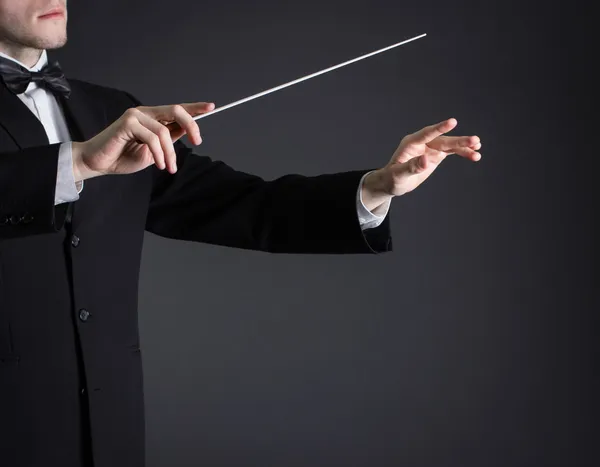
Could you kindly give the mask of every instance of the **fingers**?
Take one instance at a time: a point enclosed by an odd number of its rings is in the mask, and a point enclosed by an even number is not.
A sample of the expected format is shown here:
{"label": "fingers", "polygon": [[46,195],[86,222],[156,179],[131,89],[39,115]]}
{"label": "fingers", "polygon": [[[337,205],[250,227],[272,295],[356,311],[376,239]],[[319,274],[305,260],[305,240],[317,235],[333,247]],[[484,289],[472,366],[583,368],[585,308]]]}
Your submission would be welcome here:
{"label": "fingers", "polygon": [[152,153],[156,166],[162,170],[168,167],[170,172],[175,173],[176,169],[176,156],[171,138],[170,132],[165,126],[153,119],[137,108],[132,108],[127,111],[128,115],[125,121],[125,125],[134,135],[139,143],[148,145]]}
{"label": "fingers", "polygon": [[467,147],[477,150],[481,148],[481,143],[478,136],[462,136],[458,137],[440,136],[428,144],[429,147],[440,151],[449,152],[454,152],[454,150]]}
{"label": "fingers", "polygon": [[188,113],[194,116],[213,110],[215,108],[215,104],[212,102],[197,102],[195,103],[185,103],[181,104]]}
{"label": "fingers", "polygon": [[168,167],[169,173],[175,173],[177,169],[176,158],[176,154],[170,132],[166,126],[140,111],[138,118],[140,123],[141,124],[154,134],[162,151],[162,157],[157,167],[162,170]]}
{"label": "fingers", "polygon": [[152,131],[140,123],[140,121],[136,119],[131,121],[128,126],[133,135],[140,143],[148,145],[154,160],[156,166],[161,170],[165,168],[164,153],[159,137]]}
{"label": "fingers", "polygon": [[177,141],[182,136],[187,133],[191,142],[199,145],[202,141],[199,131],[198,124],[194,121],[192,117],[213,110],[215,106],[213,102],[196,102],[194,103],[187,103],[150,107],[140,107],[139,109],[157,121],[164,122],[171,133],[173,141]]}
{"label": "fingers", "polygon": [[201,144],[202,140],[197,122],[193,119],[191,114],[181,105],[175,105],[173,109],[174,113],[174,121],[187,133],[188,137],[192,143],[197,145]]}
{"label": "fingers", "polygon": [[[191,117],[214,109],[214,103],[198,102],[172,105],[148,107],[144,106],[129,109],[126,124],[138,139],[139,144],[147,144],[150,149],[157,167],[161,170],[168,168],[170,173],[175,173],[177,169],[177,157],[173,143],[186,133],[194,144],[200,144],[202,140],[198,124]],[[166,125],[161,122],[173,122]]]}
{"label": "fingers", "polygon": [[184,108],[187,112],[193,116],[201,114],[213,109],[214,107],[214,103],[200,102],[195,102],[193,103],[184,103],[173,105],[165,105],[149,107],[139,107],[139,109],[156,120],[169,122],[173,122],[175,119],[175,107],[180,106]]}
{"label": "fingers", "polygon": [[464,147],[457,149],[453,152],[446,153],[432,149],[428,149],[425,153],[411,158],[400,164],[401,172],[404,172],[414,174],[420,173],[428,169],[432,170],[436,167],[450,154],[455,154],[474,161],[481,159],[481,154],[471,148]]}
{"label": "fingers", "polygon": [[428,160],[428,162],[437,163],[441,162],[446,157],[451,154],[456,154],[465,158],[476,161],[481,159],[481,154],[471,147],[461,147],[448,151],[440,151],[432,148],[428,148],[423,154]]}
{"label": "fingers", "polygon": [[424,128],[406,137],[406,142],[410,144],[425,144],[430,142],[441,135],[450,131],[458,124],[457,119],[451,118],[436,124],[424,127]]}
{"label": "fingers", "polygon": [[474,161],[479,161],[481,158],[481,154],[475,150],[471,148],[459,148],[455,150],[454,149],[454,153],[458,155]]}

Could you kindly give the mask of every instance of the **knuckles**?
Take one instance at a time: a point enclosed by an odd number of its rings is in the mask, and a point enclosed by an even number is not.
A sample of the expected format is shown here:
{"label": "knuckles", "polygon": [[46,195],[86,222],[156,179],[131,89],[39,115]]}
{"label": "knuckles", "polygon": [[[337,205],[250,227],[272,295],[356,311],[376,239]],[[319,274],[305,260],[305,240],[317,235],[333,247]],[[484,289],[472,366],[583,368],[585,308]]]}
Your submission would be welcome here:
{"label": "knuckles", "polygon": [[159,131],[160,135],[161,138],[167,140],[165,139],[170,139],[170,133],[166,126],[162,126]]}
{"label": "knuckles", "polygon": [[130,107],[132,108],[128,108],[125,112],[125,115],[130,116],[137,116],[140,112],[139,108],[135,107]]}
{"label": "knuckles", "polygon": [[140,111],[136,108],[129,108],[124,112],[123,117],[123,122],[127,125],[129,126],[137,122]]}

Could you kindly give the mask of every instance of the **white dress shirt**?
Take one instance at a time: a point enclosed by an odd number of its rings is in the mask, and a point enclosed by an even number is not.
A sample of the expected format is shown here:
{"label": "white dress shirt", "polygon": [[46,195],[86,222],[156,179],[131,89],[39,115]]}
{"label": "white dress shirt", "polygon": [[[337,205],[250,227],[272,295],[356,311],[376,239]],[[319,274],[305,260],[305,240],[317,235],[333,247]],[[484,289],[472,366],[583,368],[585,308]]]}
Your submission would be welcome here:
{"label": "white dress shirt", "polygon": [[[55,205],[67,202],[77,201],[83,188],[83,181],[75,183],[73,171],[71,136],[63,113],[53,93],[48,91],[42,86],[38,86],[36,82],[31,82],[25,91],[18,96],[41,122],[45,129],[50,144],[60,143],[59,152],[57,178],[55,196]],[[388,213],[390,202],[387,202],[382,215],[376,215],[367,209],[362,201],[362,187],[364,179],[368,174],[364,174],[360,181],[356,196],[357,215],[362,229],[374,228],[380,225]],[[15,62],[31,71],[38,71],[48,63],[47,52],[44,50],[36,64],[30,68],[19,61],[1,52],[0,56],[4,57]]]}

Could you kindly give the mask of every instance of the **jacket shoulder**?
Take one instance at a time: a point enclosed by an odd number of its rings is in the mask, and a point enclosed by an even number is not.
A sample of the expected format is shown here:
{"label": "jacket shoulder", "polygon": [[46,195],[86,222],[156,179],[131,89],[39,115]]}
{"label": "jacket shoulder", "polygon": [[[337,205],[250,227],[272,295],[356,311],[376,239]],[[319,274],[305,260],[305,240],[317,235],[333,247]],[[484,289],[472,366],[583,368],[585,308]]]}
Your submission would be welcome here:
{"label": "jacket shoulder", "polygon": [[130,93],[122,89],[101,85],[91,82],[78,79],[74,79],[68,78],[72,88],[77,88],[78,90],[94,99],[98,99],[103,101],[117,104],[121,104],[127,107],[142,105],[137,98],[136,98]]}

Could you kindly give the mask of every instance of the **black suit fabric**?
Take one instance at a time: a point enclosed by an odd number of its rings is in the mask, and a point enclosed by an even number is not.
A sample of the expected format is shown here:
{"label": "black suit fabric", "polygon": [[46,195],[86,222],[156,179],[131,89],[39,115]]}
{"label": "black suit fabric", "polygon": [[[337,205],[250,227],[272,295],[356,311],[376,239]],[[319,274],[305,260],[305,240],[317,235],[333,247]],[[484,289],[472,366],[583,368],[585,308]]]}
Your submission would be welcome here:
{"label": "black suit fabric", "polygon": [[[179,141],[176,146],[179,171],[174,175],[151,166],[132,175],[110,175],[88,179],[77,201],[54,206],[59,144],[50,144],[42,125],[24,103],[0,82],[0,464],[9,467],[143,467],[145,462],[143,377],[137,311],[139,269],[145,231],[164,237],[276,253],[335,254],[380,253],[392,250],[389,215],[381,226],[362,232],[356,215],[355,195],[363,170],[312,176],[286,175],[271,181],[235,170],[210,156],[200,155]],[[71,99],[59,98],[73,141],[86,141],[114,122],[129,108],[142,104],[128,92],[71,79]]]}

